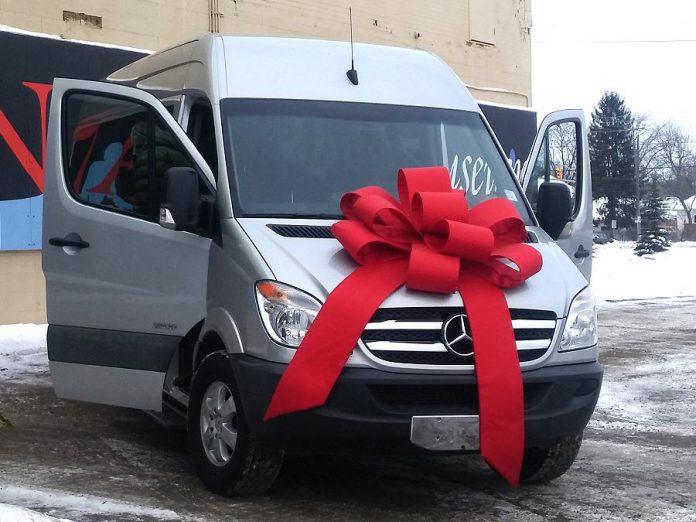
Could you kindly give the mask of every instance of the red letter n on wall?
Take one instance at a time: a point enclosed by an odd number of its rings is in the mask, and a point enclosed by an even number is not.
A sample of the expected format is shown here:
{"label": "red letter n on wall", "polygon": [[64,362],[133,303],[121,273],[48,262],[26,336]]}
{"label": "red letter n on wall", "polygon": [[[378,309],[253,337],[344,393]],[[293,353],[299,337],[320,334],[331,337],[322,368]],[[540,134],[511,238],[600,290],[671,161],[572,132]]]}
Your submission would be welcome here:
{"label": "red letter n on wall", "polygon": [[38,99],[40,111],[41,123],[42,156],[40,164],[20,137],[1,109],[0,110],[0,137],[4,139],[11,151],[23,168],[42,193],[44,186],[44,175],[43,168],[45,164],[46,152],[46,129],[47,121],[46,114],[48,97],[52,89],[52,85],[39,83],[23,82],[24,86],[34,91]]}

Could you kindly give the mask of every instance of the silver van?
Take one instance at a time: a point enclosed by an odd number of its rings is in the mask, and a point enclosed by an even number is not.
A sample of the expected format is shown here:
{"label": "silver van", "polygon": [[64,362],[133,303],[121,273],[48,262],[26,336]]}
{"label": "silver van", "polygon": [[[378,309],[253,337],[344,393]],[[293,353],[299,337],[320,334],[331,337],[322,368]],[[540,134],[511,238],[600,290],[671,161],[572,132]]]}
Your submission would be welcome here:
{"label": "silver van", "polygon": [[[166,408],[187,418],[192,454],[201,479],[211,490],[228,495],[266,491],[277,475],[286,451],[404,450],[476,452],[478,403],[473,355],[455,346],[467,326],[461,298],[399,289],[382,304],[368,324],[324,406],[263,421],[265,410],[280,378],[326,296],[356,267],[331,234],[330,226],[342,218],[338,202],[344,193],[370,184],[395,192],[399,167],[446,166],[454,188],[465,189],[470,206],[497,196],[512,202],[526,224],[527,242],[543,256],[543,270],[506,294],[524,383],[525,447],[522,481],[543,482],[561,475],[572,465],[601,388],[602,369],[598,362],[596,311],[590,290],[592,197],[585,121],[581,111],[560,111],[545,118],[519,181],[480,110],[463,83],[441,59],[425,51],[355,44],[355,75],[347,75],[350,43],[294,39],[206,35],[144,58],[113,73],[104,82],[56,79],[50,109],[44,209],[43,264],[47,287],[48,351],[52,379],[58,397],[156,411]],[[274,303],[262,284],[283,293],[285,300]]]}

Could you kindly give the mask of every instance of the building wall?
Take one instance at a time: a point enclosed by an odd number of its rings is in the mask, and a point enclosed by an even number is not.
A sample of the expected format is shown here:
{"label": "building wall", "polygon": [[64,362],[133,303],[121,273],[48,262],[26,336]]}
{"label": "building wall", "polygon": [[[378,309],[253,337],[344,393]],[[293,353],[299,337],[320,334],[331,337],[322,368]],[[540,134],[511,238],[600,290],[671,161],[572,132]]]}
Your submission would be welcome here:
{"label": "building wall", "polygon": [[[72,39],[154,50],[210,30],[239,35],[274,35],[349,40],[348,5],[353,9],[353,32],[355,41],[419,48],[433,51],[442,57],[468,85],[477,100],[522,106],[531,106],[531,46],[530,42],[531,0],[435,0],[428,2],[402,0],[223,0],[0,0],[0,25]],[[19,322],[45,322],[45,285],[40,263],[40,251],[0,252],[0,324]]]}
{"label": "building wall", "polygon": [[41,251],[0,252],[0,324],[23,323],[46,323],[45,282],[41,268]]}
{"label": "building wall", "polygon": [[18,0],[0,0],[0,24],[38,32],[60,35],[66,38],[115,44],[151,50],[158,50],[176,42],[211,29],[211,22],[223,33],[252,35],[278,35],[349,40],[348,5],[353,7],[354,39],[358,41],[420,48],[433,50],[449,63],[468,85],[480,87],[473,92],[478,99],[515,105],[529,106],[531,93],[530,0],[435,0],[428,2],[408,0],[254,0]]}

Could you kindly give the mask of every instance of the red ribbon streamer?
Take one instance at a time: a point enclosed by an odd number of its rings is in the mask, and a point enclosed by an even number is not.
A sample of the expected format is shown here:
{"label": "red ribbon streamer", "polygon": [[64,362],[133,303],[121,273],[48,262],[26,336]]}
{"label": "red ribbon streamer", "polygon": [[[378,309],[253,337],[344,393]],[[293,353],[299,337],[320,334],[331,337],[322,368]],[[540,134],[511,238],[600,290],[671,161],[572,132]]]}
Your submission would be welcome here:
{"label": "red ribbon streamer", "polygon": [[479,402],[481,453],[484,459],[512,485],[518,484],[524,450],[524,409],[522,381],[511,318],[503,290],[520,284],[540,270],[543,258],[534,248],[525,244],[526,229],[513,204],[502,198],[490,199],[469,210],[464,192],[451,188],[448,169],[442,167],[401,169],[398,174],[399,203],[381,187],[366,187],[343,195],[340,208],[347,219],[332,225],[332,232],[359,266],[330,293],[278,384],[264,419],[323,405],[370,318],[386,298],[404,284],[409,289],[448,294],[458,290],[464,302],[472,331]]}

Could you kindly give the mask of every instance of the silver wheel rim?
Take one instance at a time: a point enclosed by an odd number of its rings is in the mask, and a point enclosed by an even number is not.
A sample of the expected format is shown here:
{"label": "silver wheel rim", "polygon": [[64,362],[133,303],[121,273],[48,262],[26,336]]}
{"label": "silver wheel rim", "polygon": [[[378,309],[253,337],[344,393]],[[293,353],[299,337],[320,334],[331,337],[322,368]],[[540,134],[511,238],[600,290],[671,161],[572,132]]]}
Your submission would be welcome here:
{"label": "silver wheel rim", "polygon": [[235,450],[238,433],[236,404],[229,388],[224,382],[214,381],[207,389],[203,397],[200,412],[200,431],[203,448],[209,460],[216,466],[224,466],[231,458]]}

